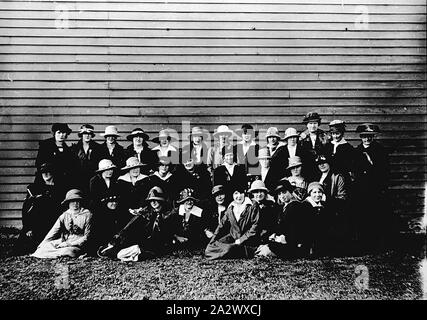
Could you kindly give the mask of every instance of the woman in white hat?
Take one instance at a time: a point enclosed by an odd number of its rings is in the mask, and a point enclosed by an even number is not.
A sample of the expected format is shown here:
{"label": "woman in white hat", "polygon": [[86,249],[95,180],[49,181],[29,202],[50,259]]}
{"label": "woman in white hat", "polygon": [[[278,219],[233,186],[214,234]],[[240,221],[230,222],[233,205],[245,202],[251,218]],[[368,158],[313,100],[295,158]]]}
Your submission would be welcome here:
{"label": "woman in white hat", "polygon": [[269,149],[270,157],[270,165],[271,169],[279,180],[286,175],[286,166],[287,162],[286,153],[286,144],[282,141],[277,127],[268,127],[266,134],[266,139],[267,143],[266,148]]}
{"label": "woman in white hat", "polygon": [[[291,157],[298,156],[300,156],[304,163],[305,156],[306,157],[303,151],[303,150],[299,144],[299,138],[300,136],[298,132],[295,128],[290,127],[286,129],[284,138],[282,139],[285,141],[286,145],[284,156],[288,159]],[[289,164],[290,163],[286,163],[286,168]]]}
{"label": "woman in white hat", "polygon": [[100,201],[110,192],[116,188],[116,181],[114,173],[117,168],[110,159],[102,159],[98,165],[98,170],[96,171],[96,175],[91,178],[89,185],[89,194],[91,202],[90,207],[96,212],[98,208],[101,204]]}
{"label": "woman in white hat", "polygon": [[76,257],[84,253],[87,248],[89,238],[91,231],[92,223],[91,225],[92,214],[89,210],[84,208],[83,203],[84,199],[80,190],[76,189],[68,191],[62,204],[67,207],[67,210],[60,216],[32,256],[38,258],[56,258],[64,256]]}
{"label": "woman in white hat", "polygon": [[89,182],[95,173],[97,169],[98,164],[100,160],[100,145],[92,139],[95,137],[94,127],[89,124],[85,124],[80,127],[78,134],[80,139],[77,143],[72,145],[72,150],[73,154],[77,157],[79,166],[79,174],[80,186],[83,192],[87,193],[89,190]]}
{"label": "woman in white hat", "polygon": [[126,160],[126,166],[120,169],[122,174],[117,180],[117,188],[119,193],[122,200],[122,204],[128,209],[134,209],[138,208],[147,195],[150,188],[150,181],[149,177],[141,172],[141,169],[148,165],[142,163],[135,157],[131,157]]}
{"label": "woman in white hat", "polygon": [[171,133],[171,129],[162,129],[161,131],[160,129],[158,136],[152,139],[152,142],[159,144],[151,150],[157,152],[157,156],[160,157],[168,157],[170,158],[172,163],[177,164],[179,163],[179,153],[177,149],[171,143],[177,140],[177,139],[172,136]]}
{"label": "woman in white hat", "polygon": [[158,158],[156,151],[151,150],[147,143],[149,137],[147,133],[143,129],[139,128],[135,128],[127,137],[127,141],[128,140],[132,142],[125,150],[125,155],[126,159],[131,157],[135,157],[142,163],[146,164],[146,167],[144,169],[144,174],[149,174],[154,171]]}
{"label": "woman in white hat", "polygon": [[279,180],[281,175],[276,174],[271,168],[271,159],[270,152],[268,148],[262,148],[259,150],[258,159],[259,165],[256,171],[254,169],[252,174],[248,174],[248,179],[250,183],[256,180],[263,181],[267,189],[273,189]]}
{"label": "woman in white hat", "polygon": [[182,164],[190,160],[193,160],[195,166],[197,167],[201,166],[206,168],[208,154],[209,148],[206,142],[209,136],[208,132],[200,127],[193,127],[189,136],[190,143],[184,146],[183,147],[180,152],[181,154]]}
{"label": "woman in white hat", "polygon": [[125,153],[124,148],[116,141],[120,136],[116,127],[114,126],[107,126],[104,131],[106,132],[99,134],[105,138],[105,142],[101,145],[100,150],[99,159],[108,159],[112,161],[116,167],[120,167],[124,166],[126,158],[125,157]]}
{"label": "woman in white hat", "polygon": [[295,157],[290,157],[288,160],[288,166],[286,169],[290,171],[290,175],[287,179],[290,183],[296,187],[304,189],[307,189],[308,184],[304,177],[302,175],[302,169],[303,163],[301,157],[297,156],[293,156]]}
{"label": "woman in white hat", "polygon": [[246,197],[245,188],[239,185],[235,185],[233,189],[233,200],[228,207],[208,245],[205,250],[205,254],[208,260],[221,259],[252,258],[259,243],[259,205]]}
{"label": "woman in white hat", "polygon": [[259,133],[249,124],[243,124],[239,130],[238,128],[235,132],[242,140],[236,144],[236,155],[238,164],[244,164],[245,168],[247,174],[254,174],[259,166],[258,160],[259,144],[255,143],[255,139]]}
{"label": "woman in white hat", "polygon": [[[219,166],[223,164],[224,160],[222,150],[227,147],[232,146],[229,139],[233,135],[233,131],[229,129],[227,125],[220,125],[214,132],[213,136],[216,141],[215,145],[209,149],[207,160],[208,171],[212,174],[215,169]],[[234,149],[233,151],[234,161],[237,162],[237,157]]]}

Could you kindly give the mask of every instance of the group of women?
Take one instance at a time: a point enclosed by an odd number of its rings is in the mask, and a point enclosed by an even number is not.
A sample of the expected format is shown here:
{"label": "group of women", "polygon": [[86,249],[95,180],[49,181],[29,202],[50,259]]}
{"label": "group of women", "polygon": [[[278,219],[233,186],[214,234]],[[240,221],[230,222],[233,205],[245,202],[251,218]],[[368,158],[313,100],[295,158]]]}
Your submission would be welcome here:
{"label": "group of women", "polygon": [[53,138],[41,141],[36,160],[37,171],[34,183],[28,186],[26,198],[23,205],[23,227],[18,244],[19,253],[31,252],[32,256],[40,258],[73,257],[88,254],[125,261],[137,261],[183,249],[201,251],[208,259],[231,258],[250,258],[256,256],[276,256],[287,258],[315,255],[334,254],[347,249],[355,240],[361,248],[371,249],[379,244],[386,215],[385,201],[388,179],[388,160],[386,150],[374,139],[379,130],[378,126],[368,123],[356,126],[362,142],[355,148],[345,140],[346,124],[340,120],[330,122],[328,131],[320,130],[321,118],[316,112],[310,112],[302,119],[306,129],[300,133],[294,128],[286,128],[283,138],[276,127],[267,128],[264,142],[251,124],[244,124],[234,132],[225,125],[220,125],[213,134],[214,142],[211,147],[208,132],[200,127],[192,127],[188,143],[180,148],[175,146],[172,131],[166,129],[150,140],[158,146],[149,148],[149,135],[141,128],[134,129],[127,137],[131,144],[125,148],[118,143],[119,132],[115,126],[108,126],[102,135],[106,139],[102,145],[94,141],[95,128],[88,124],[82,125],[78,133],[79,141],[71,146],[65,142],[72,131],[67,124],[55,123],[52,127]]}

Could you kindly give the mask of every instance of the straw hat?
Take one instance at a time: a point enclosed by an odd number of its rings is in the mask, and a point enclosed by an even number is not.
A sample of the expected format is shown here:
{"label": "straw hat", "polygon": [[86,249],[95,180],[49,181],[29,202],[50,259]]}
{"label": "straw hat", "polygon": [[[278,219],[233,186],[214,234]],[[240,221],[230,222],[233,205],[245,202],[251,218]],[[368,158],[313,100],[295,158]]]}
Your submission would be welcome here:
{"label": "straw hat", "polygon": [[146,199],[146,201],[156,200],[165,202],[166,200],[166,198],[163,191],[160,187],[156,186],[151,189],[150,190]]}
{"label": "straw hat", "polygon": [[249,190],[247,191],[250,193],[254,192],[255,191],[260,190],[264,191],[268,193],[269,191],[266,187],[264,182],[261,180],[257,180],[253,181]]}
{"label": "straw hat", "polygon": [[114,126],[108,126],[105,128],[105,132],[100,134],[100,135],[104,137],[109,136],[114,136],[119,137],[118,131],[116,127]]}
{"label": "straw hat", "polygon": [[121,167],[121,171],[128,171],[135,168],[138,168],[146,166],[146,164],[141,163],[137,157],[131,157],[126,160],[126,166],[122,168]]}
{"label": "straw hat", "polygon": [[307,190],[309,195],[313,189],[317,188],[324,193],[324,188],[323,184],[322,184],[319,182],[311,182],[308,186]]}
{"label": "straw hat", "polygon": [[281,138],[279,134],[279,131],[277,127],[269,127],[267,130],[266,135],[266,139],[268,139],[270,137],[277,137],[278,139],[282,139]]}
{"label": "straw hat", "polygon": [[294,128],[287,128],[285,132],[285,135],[284,140],[285,140],[292,137],[299,137],[299,135],[296,129]]}
{"label": "straw hat", "polygon": [[94,129],[95,128],[91,125],[89,124],[85,124],[81,126],[78,135],[80,137],[85,133],[89,134],[93,137],[95,136]]}
{"label": "straw hat", "polygon": [[134,137],[139,136],[143,137],[145,141],[149,139],[148,133],[147,135],[144,130],[140,128],[136,128],[127,136],[127,140],[132,141]]}
{"label": "straw hat", "polygon": [[302,161],[300,157],[298,156],[293,156],[293,157],[288,158],[289,162],[287,169],[290,169],[295,167],[300,166],[302,165]]}
{"label": "straw hat", "polygon": [[200,127],[193,127],[190,134],[189,133],[189,138],[190,140],[192,136],[200,136],[205,139],[208,135],[206,131]]}
{"label": "straw hat", "polygon": [[179,199],[177,201],[178,204],[181,204],[190,199],[195,200],[193,201],[198,201],[198,200],[194,195],[194,190],[190,188],[184,188],[180,193]]}
{"label": "straw hat", "polygon": [[227,125],[220,125],[215,131],[213,135],[214,137],[214,138],[219,136],[222,135],[231,136],[233,133],[233,131],[229,129]]}
{"label": "straw hat", "polygon": [[334,120],[329,123],[330,131],[333,132],[345,132],[345,122],[341,120]]}
{"label": "straw hat", "polygon": [[110,159],[103,159],[99,162],[98,166],[98,170],[95,171],[98,173],[100,173],[104,171],[117,168]]}
{"label": "straw hat", "polygon": [[68,202],[70,201],[77,200],[83,200],[83,198],[82,191],[78,189],[72,189],[68,191],[65,198],[62,202],[61,205],[63,205]]}
{"label": "straw hat", "polygon": [[160,139],[164,139],[163,138],[170,140],[169,141],[173,140],[177,140],[175,138],[170,135],[170,130],[168,129],[162,129],[161,131],[160,129],[158,136],[152,139],[153,142],[159,144],[160,144]]}

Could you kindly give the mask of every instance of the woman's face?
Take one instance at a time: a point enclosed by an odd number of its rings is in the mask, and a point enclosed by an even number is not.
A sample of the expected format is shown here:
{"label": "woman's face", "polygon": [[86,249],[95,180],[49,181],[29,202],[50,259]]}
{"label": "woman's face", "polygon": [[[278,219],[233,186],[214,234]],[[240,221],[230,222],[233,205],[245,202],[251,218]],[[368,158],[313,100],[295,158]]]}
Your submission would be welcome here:
{"label": "woman's face", "polygon": [[225,153],[224,160],[226,163],[231,165],[232,163],[233,165],[233,154],[231,153],[227,153],[226,155]]}
{"label": "woman's face", "polygon": [[194,207],[194,201],[191,199],[187,199],[189,200],[185,201],[184,206],[185,210],[189,211],[190,210]]}
{"label": "woman's face", "polygon": [[138,177],[140,173],[140,167],[138,167],[136,168],[130,169],[129,172],[131,177]]}
{"label": "woman's face", "polygon": [[169,144],[169,140],[166,138],[160,138],[159,140],[160,146],[165,147],[167,147]]}
{"label": "woman's face", "polygon": [[194,145],[199,145],[202,141],[202,137],[200,136],[192,136],[192,141]]}
{"label": "woman's face", "polygon": [[143,137],[138,135],[139,136],[134,136],[133,139],[133,145],[136,146],[142,146],[143,142],[144,142],[144,138]]}
{"label": "woman's face", "polygon": [[292,194],[287,190],[281,190],[278,194],[278,200],[279,204],[281,204],[288,203],[292,198]]}
{"label": "woman's face", "polygon": [[88,143],[92,140],[92,135],[88,133],[83,133],[82,136],[82,141]]}
{"label": "woman's face", "polygon": [[318,130],[319,126],[319,123],[316,121],[312,121],[307,123],[307,128],[310,133],[314,133]]}
{"label": "woman's face", "polygon": [[118,202],[116,201],[110,201],[108,202],[107,203],[107,208],[111,210],[115,210],[117,208],[118,204]]}
{"label": "woman's face", "polygon": [[330,168],[330,165],[326,162],[324,163],[320,163],[318,166],[319,170],[323,173],[325,173],[329,172]]}
{"label": "woman's face", "polygon": [[219,141],[221,145],[226,145],[228,141],[228,135],[220,135],[219,137]]}
{"label": "woman's face", "polygon": [[244,202],[245,197],[245,193],[244,192],[236,191],[238,190],[234,191],[233,195],[233,199],[236,203],[241,204]]}
{"label": "woman's face", "polygon": [[160,202],[157,200],[152,200],[150,201],[150,205],[154,210],[158,211],[161,210],[162,206],[161,202]]}
{"label": "woman's face", "polygon": [[364,147],[369,147],[374,139],[374,136],[372,135],[362,135],[361,137],[362,143]]}
{"label": "woman's face", "polygon": [[107,178],[111,178],[113,175],[113,171],[112,169],[110,170],[106,170],[102,172],[102,176],[104,179]]}
{"label": "woman's face", "polygon": [[67,133],[65,132],[60,131],[56,131],[55,134],[55,141],[59,143],[64,143],[67,138]]}
{"label": "woman's face", "polygon": [[219,193],[221,194],[217,194],[215,197],[215,200],[218,205],[223,205],[225,200],[225,193]]}
{"label": "woman's face", "polygon": [[263,201],[266,197],[266,192],[262,190],[254,190],[253,195],[253,199],[258,202],[259,202]]}
{"label": "woman's face", "polygon": [[290,169],[292,176],[297,177],[299,177],[301,174],[301,166],[298,166],[294,167]]}
{"label": "woman's face", "polygon": [[69,209],[75,211],[79,211],[81,206],[80,203],[81,202],[77,200],[73,200],[69,202]]}
{"label": "woman's face", "polygon": [[53,177],[52,173],[50,172],[43,172],[42,175],[42,177],[45,182],[50,181]]}
{"label": "woman's face", "polygon": [[163,164],[159,165],[159,170],[158,168],[159,173],[161,176],[165,176],[169,171],[169,165],[167,164]]}
{"label": "woman's face", "polygon": [[245,131],[247,132],[242,133],[242,140],[247,143],[251,142],[252,138],[252,133],[249,131]]}
{"label": "woman's face", "polygon": [[342,139],[344,135],[344,133],[342,132],[335,131],[337,132],[333,132],[331,133],[332,139],[333,141],[340,142]]}
{"label": "woman's face", "polygon": [[291,137],[287,139],[287,142],[289,146],[296,146],[298,141],[298,137],[294,136],[295,137]]}
{"label": "woman's face", "polygon": [[269,137],[267,138],[267,142],[269,145],[273,145],[273,146],[277,144],[278,144],[279,140],[278,137],[274,136]]}
{"label": "woman's face", "polygon": [[116,143],[117,137],[115,136],[105,136],[107,144],[108,144],[112,145]]}
{"label": "woman's face", "polygon": [[321,201],[323,194],[323,192],[318,188],[314,188],[310,193],[310,197],[315,201],[313,202],[319,203]]}
{"label": "woman's face", "polygon": [[193,160],[189,160],[185,162],[184,165],[185,169],[189,171],[193,169],[194,167],[194,162]]}

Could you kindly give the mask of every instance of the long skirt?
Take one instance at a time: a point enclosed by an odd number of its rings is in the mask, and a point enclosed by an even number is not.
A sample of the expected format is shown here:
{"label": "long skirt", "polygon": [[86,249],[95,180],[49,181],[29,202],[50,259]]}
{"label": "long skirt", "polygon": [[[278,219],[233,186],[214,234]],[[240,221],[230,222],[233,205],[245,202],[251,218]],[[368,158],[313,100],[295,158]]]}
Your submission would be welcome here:
{"label": "long skirt", "polygon": [[63,241],[60,239],[41,243],[36,250],[31,256],[38,258],[42,258],[53,259],[58,258],[64,256],[68,256],[74,258],[80,255],[81,251],[81,248],[75,246],[71,246],[60,248],[56,248],[56,244],[57,245]]}
{"label": "long skirt", "polygon": [[228,259],[249,258],[253,258],[256,248],[248,245],[241,244],[239,245],[234,243],[235,239],[230,235],[226,235],[218,240],[208,244],[207,248],[205,250],[205,255],[209,260],[222,259]]}

